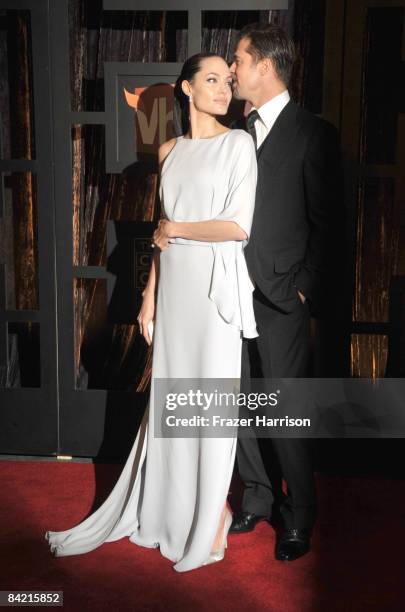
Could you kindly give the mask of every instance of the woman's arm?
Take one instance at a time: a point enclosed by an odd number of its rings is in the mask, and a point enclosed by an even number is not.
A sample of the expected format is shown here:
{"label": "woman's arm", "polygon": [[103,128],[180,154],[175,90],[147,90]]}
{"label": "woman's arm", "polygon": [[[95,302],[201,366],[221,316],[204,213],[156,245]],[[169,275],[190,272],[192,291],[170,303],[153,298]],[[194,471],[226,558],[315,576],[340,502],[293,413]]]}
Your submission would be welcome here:
{"label": "woman's arm", "polygon": [[213,220],[193,222],[173,222],[166,220],[161,220],[153,236],[154,242],[162,251],[169,247],[169,238],[181,238],[199,241],[221,242],[228,241],[241,241],[246,240],[247,236],[246,232],[234,221],[225,221]]}
{"label": "woman's arm", "polygon": [[150,270],[148,280],[145,288],[142,294],[143,298],[148,295],[155,295],[157,288],[157,283],[159,264],[159,251],[154,251]]}
{"label": "woman's arm", "polygon": [[140,328],[140,332],[149,346],[152,341],[149,332],[148,326],[150,322],[154,320],[156,295],[158,279],[159,261],[160,256],[158,251],[154,251],[153,257],[150,271],[146,287],[142,293],[143,299],[141,308],[137,318]]}
{"label": "woman's arm", "polygon": [[[140,332],[144,337],[148,345],[150,345],[152,341],[149,332],[148,326],[150,322],[154,320],[156,296],[157,290],[159,271],[160,255],[158,250],[155,250],[153,255],[152,262],[147,283],[143,293],[142,291],[143,300],[141,308],[137,318],[140,328]],[[158,152],[159,174],[161,173],[162,166],[165,159],[175,144],[176,139],[174,138],[160,145]]]}

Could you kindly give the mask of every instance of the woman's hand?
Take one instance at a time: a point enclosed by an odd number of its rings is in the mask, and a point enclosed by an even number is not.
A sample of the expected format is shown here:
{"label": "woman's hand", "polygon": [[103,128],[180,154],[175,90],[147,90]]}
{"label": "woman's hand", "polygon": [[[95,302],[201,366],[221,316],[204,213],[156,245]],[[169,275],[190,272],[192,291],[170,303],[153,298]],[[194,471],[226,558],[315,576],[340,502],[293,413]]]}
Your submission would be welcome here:
{"label": "woman's hand", "polygon": [[150,346],[152,342],[152,338],[150,336],[148,326],[151,321],[153,321],[155,312],[155,300],[154,293],[151,291],[144,293],[142,305],[139,314],[137,318],[139,325],[141,334],[144,338],[148,345]]}
{"label": "woman's hand", "polygon": [[169,246],[169,239],[175,237],[174,226],[175,224],[165,219],[159,221],[158,226],[153,235],[153,244],[158,247],[162,251],[166,250]]}

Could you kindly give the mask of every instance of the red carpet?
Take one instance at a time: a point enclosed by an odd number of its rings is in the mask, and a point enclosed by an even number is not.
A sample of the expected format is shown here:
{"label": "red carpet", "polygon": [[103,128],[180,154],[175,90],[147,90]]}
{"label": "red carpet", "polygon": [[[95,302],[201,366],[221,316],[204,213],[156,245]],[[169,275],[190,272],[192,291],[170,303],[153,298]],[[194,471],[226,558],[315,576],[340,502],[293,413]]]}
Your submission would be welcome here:
{"label": "red carpet", "polygon": [[278,612],[371,612],[397,612],[405,607],[405,482],[392,480],[347,479],[322,476],[318,478],[320,513],[311,553],[291,564],[282,564],[274,559],[274,531],[268,524],[260,523],[254,533],[241,536],[229,536],[227,554],[224,561],[182,575],[174,571],[170,562],[162,557],[158,550],[140,548],[126,540],[109,543],[86,555],[58,558],[52,556],[43,535],[46,530],[64,530],[82,520],[90,510],[95,495],[98,504],[111,489],[121,469],[119,465],[98,465],[75,463],[0,461],[2,503],[0,508],[1,548],[0,590],[64,590],[65,610],[163,611],[172,610],[188,612],[192,609],[212,612],[230,609],[237,611],[254,610]]}

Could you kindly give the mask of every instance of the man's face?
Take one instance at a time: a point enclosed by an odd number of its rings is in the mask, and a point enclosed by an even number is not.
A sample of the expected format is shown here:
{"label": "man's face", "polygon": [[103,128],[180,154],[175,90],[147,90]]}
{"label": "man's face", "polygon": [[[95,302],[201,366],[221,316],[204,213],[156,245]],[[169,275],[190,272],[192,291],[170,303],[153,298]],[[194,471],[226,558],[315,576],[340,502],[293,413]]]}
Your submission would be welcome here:
{"label": "man's face", "polygon": [[233,84],[233,93],[236,98],[242,99],[250,101],[254,95],[260,89],[262,82],[258,69],[259,63],[256,63],[254,56],[247,52],[250,42],[250,38],[242,38],[239,42],[234,54],[234,60],[230,68],[232,74],[234,79]]}

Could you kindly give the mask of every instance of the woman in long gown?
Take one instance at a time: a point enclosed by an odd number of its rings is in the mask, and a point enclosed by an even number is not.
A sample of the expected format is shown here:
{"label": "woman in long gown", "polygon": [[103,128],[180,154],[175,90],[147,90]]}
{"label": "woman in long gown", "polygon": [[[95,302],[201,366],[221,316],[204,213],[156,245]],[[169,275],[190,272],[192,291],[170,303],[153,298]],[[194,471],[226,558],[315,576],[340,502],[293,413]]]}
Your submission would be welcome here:
{"label": "woman in long gown", "polygon": [[[119,479],[109,496],[95,512],[78,525],[65,531],[45,533],[52,551],[56,556],[83,554],[103,544],[128,536],[131,542],[147,547],[160,547],[160,553],[174,562],[174,569],[181,572],[223,559],[232,514],[226,502],[235,458],[236,437],[154,437],[154,380],[163,379],[240,379],[242,337],[257,337],[252,301],[252,287],[242,250],[248,239],[253,215],[257,175],[256,153],[252,137],[242,130],[228,130],[215,117],[226,114],[232,95],[231,73],[225,61],[219,56],[198,54],[186,60],[175,88],[175,96],[182,110],[184,134],[160,146],[159,159],[161,168],[160,197],[164,215],[154,235],[155,248],[152,266],[138,319],[141,331],[149,345],[153,341],[152,382],[149,403],[133,446]],[[153,340],[150,325],[154,321]]]}

